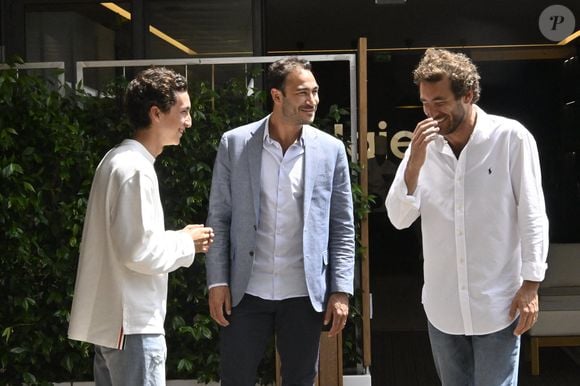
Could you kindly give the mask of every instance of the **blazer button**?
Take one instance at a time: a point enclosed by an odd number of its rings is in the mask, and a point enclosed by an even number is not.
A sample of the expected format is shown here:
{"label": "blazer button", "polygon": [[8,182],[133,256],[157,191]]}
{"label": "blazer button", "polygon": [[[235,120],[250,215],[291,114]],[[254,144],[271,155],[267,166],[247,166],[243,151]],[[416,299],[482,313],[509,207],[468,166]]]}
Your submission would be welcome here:
{"label": "blazer button", "polygon": [[250,251],[249,254],[250,256],[254,256],[254,251]]}

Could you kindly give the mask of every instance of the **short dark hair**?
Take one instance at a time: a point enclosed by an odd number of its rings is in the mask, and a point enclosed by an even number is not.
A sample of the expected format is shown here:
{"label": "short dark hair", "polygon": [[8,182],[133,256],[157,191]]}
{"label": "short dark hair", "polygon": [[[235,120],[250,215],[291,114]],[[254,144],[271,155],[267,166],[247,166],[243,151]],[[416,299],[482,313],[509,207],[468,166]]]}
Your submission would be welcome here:
{"label": "short dark hair", "polygon": [[457,99],[467,94],[470,90],[473,91],[473,103],[475,103],[480,99],[481,89],[479,82],[480,78],[477,68],[470,58],[461,53],[456,53],[442,49],[428,48],[413,73],[414,83],[418,85],[421,81],[436,82],[441,80],[446,76],[450,79],[452,92]]}
{"label": "short dark hair", "polygon": [[180,92],[187,91],[188,87],[185,77],[170,69],[163,67],[152,67],[142,71],[128,84],[125,95],[125,108],[130,122],[134,129],[142,129],[150,126],[151,122],[149,115],[150,108],[155,105],[163,112],[168,112],[176,102],[175,92]]}
{"label": "short dark hair", "polygon": [[298,68],[312,71],[312,65],[308,60],[295,57],[287,57],[273,62],[268,68],[267,83],[269,92],[272,88],[279,90],[284,94],[285,81],[289,73]]}

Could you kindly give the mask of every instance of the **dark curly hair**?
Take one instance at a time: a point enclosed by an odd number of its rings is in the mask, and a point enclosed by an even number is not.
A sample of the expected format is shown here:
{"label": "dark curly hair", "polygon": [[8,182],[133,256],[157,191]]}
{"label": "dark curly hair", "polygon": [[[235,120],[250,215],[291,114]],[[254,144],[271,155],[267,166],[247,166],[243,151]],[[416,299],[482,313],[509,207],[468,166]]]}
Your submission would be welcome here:
{"label": "dark curly hair", "polygon": [[157,106],[161,111],[165,112],[169,111],[176,101],[175,93],[180,92],[187,91],[188,86],[185,77],[170,69],[162,67],[153,67],[142,71],[128,84],[125,95],[125,108],[130,122],[134,129],[141,129],[149,127],[151,123],[149,116],[149,111],[152,106]]}
{"label": "dark curly hair", "polygon": [[275,89],[280,90],[284,96],[285,94],[284,89],[286,77],[297,68],[312,71],[311,63],[307,60],[294,57],[287,57],[274,62],[269,66],[268,71],[267,78],[268,90]]}
{"label": "dark curly hair", "polygon": [[413,80],[416,85],[423,81],[432,82],[436,82],[442,80],[446,75],[451,81],[451,87],[454,94],[457,99],[467,94],[470,90],[473,91],[473,103],[475,103],[480,99],[481,89],[479,82],[480,78],[477,68],[467,56],[461,53],[455,53],[442,49],[428,48],[413,73]]}

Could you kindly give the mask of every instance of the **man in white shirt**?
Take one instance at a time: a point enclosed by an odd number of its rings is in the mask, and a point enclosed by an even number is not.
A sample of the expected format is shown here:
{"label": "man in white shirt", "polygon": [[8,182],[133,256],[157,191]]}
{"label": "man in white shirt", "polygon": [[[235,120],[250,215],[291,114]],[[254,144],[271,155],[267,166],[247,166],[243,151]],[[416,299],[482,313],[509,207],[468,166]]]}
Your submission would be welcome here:
{"label": "man in white shirt", "polygon": [[488,114],[476,105],[480,95],[479,75],[475,66],[465,55],[438,49],[427,49],[413,75],[427,119],[417,123],[409,149],[400,165],[386,200],[388,215],[394,226],[400,229],[408,227],[420,216],[422,229],[424,257],[424,283],[422,300],[429,323],[429,333],[436,369],[444,386],[476,385],[499,386],[517,385],[520,336],[535,323],[538,313],[538,285],[544,278],[549,240],[537,146],[531,134],[517,121]]}
{"label": "man in white shirt", "polygon": [[341,141],[311,126],[319,100],[317,83],[311,71],[310,63],[302,59],[288,58],[272,63],[268,74],[269,88],[273,103],[273,112],[265,118],[225,133],[221,140],[214,167],[209,209],[208,223],[215,231],[215,241],[206,258],[210,314],[220,326],[221,386],[255,386],[256,370],[269,340],[276,334],[276,344],[281,360],[283,385],[313,385],[316,373],[320,335],[323,324],[329,325],[331,337],[342,330],[348,315],[348,296],[353,290],[354,250],[354,223],[349,171],[345,148]]}
{"label": "man in white shirt", "polygon": [[166,348],[164,334],[164,323],[169,272],[191,265],[196,252],[206,252],[213,239],[213,229],[199,225],[188,225],[180,231],[166,231],[154,161],[166,145],[178,145],[185,130],[191,126],[190,103],[185,77],[163,67],[143,70],[128,86],[125,99],[128,116],[135,130],[133,139],[127,139],[107,153],[98,166],[93,180],[86,213],[68,335],[72,339],[95,344],[94,371],[95,383],[99,386],[122,386],[165,385],[165,370]]}

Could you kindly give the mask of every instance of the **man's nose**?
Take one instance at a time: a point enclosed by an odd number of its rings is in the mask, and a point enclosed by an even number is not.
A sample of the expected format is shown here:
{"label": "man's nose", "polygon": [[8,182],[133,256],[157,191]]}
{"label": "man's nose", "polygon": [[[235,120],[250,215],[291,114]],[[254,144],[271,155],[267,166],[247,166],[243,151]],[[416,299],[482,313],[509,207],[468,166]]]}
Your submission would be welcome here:
{"label": "man's nose", "polygon": [[319,101],[319,99],[318,94],[313,93],[309,93],[307,97],[307,102],[312,105],[317,105]]}

